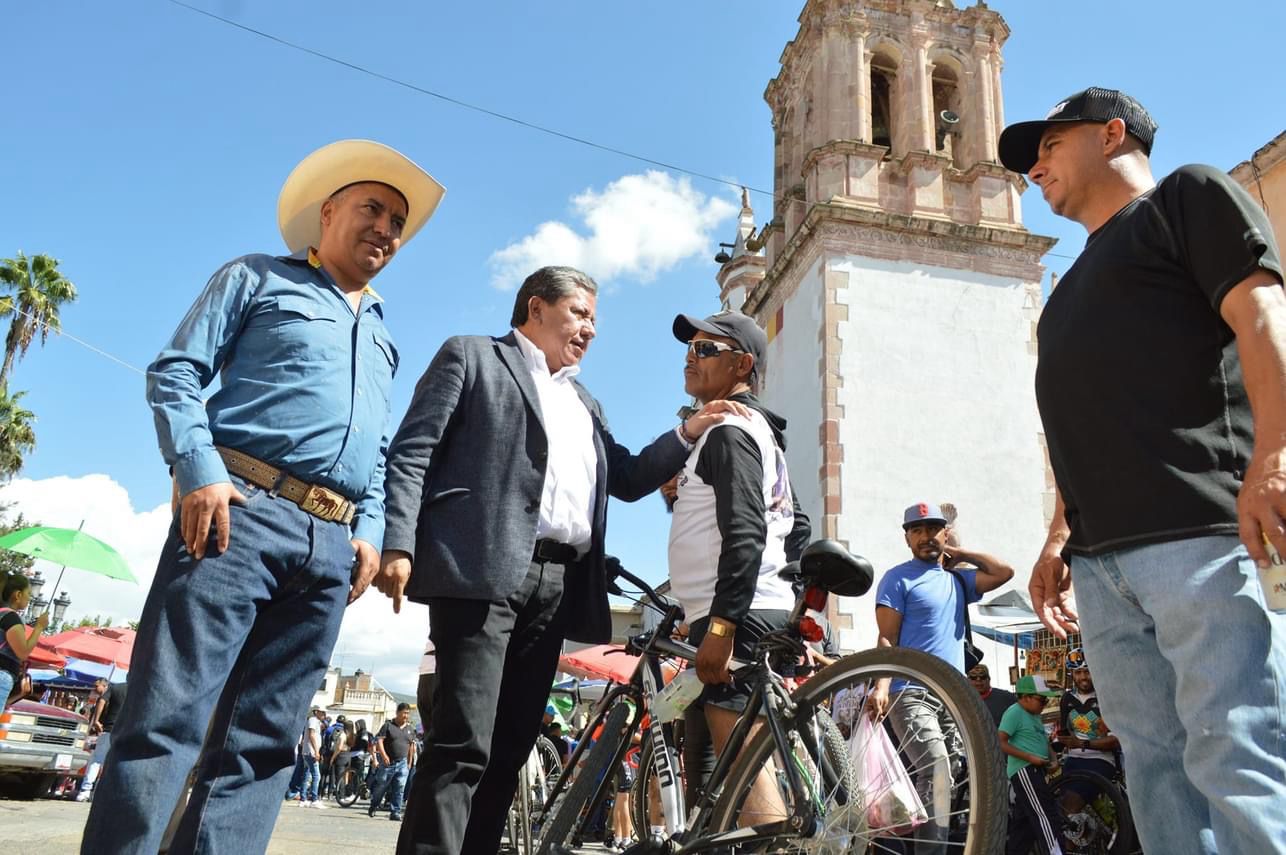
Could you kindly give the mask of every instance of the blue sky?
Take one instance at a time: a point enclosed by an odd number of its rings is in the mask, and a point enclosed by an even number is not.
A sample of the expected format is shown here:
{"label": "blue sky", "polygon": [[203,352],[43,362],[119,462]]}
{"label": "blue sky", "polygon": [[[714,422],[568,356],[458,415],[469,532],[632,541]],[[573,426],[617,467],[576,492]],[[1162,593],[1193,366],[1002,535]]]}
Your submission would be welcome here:
{"label": "blue sky", "polygon": [[[402,357],[393,411],[400,418],[417,377],[446,335],[505,331],[514,291],[496,287],[493,255],[556,220],[585,239],[575,244],[602,279],[599,333],[581,376],[602,402],[620,440],[636,448],[672,423],[681,395],[681,348],[667,332],[674,313],[716,310],[713,252],[734,234],[736,189],[675,174],[646,177],[653,167],[474,113],[282,46],[160,0],[132,3],[34,3],[9,6],[0,65],[9,119],[0,142],[0,257],[20,250],[56,255],[82,295],[63,315],[65,330],[140,368],[153,358],[210,274],[225,260],[251,251],[281,251],[274,208],[281,182],[300,157],[335,138],[368,137],[391,144],[427,167],[449,190],[437,216],[377,280]],[[762,93],[796,27],[802,0],[626,4],[597,2],[368,4],[192,0],[205,9],[398,79],[612,146],[755,187],[771,188],[772,134]],[[1120,86],[1141,99],[1161,125],[1153,158],[1158,175],[1191,160],[1231,168],[1286,127],[1286,72],[1278,59],[1286,12],[1281,4],[1231,0],[1216,5],[1151,1],[1060,4],[996,0],[1013,33],[1003,53],[1007,119],[1038,118],[1064,96],[1087,85]],[[141,512],[166,501],[169,493],[139,375],[61,336],[31,351],[10,382],[37,414],[39,446],[22,475],[32,480],[105,473]],[[663,578],[667,521],[656,498],[612,509],[609,547],[653,580]],[[1051,217],[1037,193],[1024,197],[1028,228],[1061,238],[1054,252],[1073,257],[1084,242],[1079,228]],[[657,224],[638,203],[677,201],[688,215]],[[769,199],[754,196],[757,219],[768,219]],[[1049,257],[1051,270],[1066,269],[1069,258]],[[582,217],[597,215],[598,234]]]}

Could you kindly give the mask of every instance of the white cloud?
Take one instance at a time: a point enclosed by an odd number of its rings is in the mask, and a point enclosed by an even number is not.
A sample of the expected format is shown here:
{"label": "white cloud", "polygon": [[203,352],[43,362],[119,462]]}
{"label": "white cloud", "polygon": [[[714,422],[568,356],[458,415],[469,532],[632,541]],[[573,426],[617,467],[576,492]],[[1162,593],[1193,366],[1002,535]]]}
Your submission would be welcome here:
{"label": "white cloud", "polygon": [[[106,475],[93,474],[77,478],[62,476],[40,480],[14,479],[0,489],[0,503],[11,505],[10,516],[21,512],[27,520],[38,524],[76,529],[84,521],[83,531],[113,546],[122,555],[139,584],[109,579],[73,568],[65,572],[60,590],[68,592],[72,599],[67,615],[69,619],[97,615],[118,625],[137,619],[141,611],[170,522],[168,502],[148,510],[135,511],[125,488]],[[42,595],[50,597],[60,568],[45,561],[37,561],[36,566],[48,580]]]}
{"label": "white cloud", "polygon": [[[94,474],[80,477],[62,476],[40,480],[14,479],[0,489],[0,504],[10,505],[9,515],[23,514],[27,520],[46,525],[75,528],[84,520],[84,531],[113,546],[123,556],[140,585],[108,579],[69,567],[60,586],[73,598],[67,618],[98,615],[120,625],[139,618],[172,517],[168,502],[148,510],[135,510],[125,488],[106,475]],[[405,603],[399,616],[392,615],[391,601],[372,589],[347,611],[331,663],[350,673],[360,667],[392,691],[414,693],[428,623],[426,607]],[[49,581],[43,595],[51,595],[59,567],[40,560],[36,566]]]}
{"label": "white cloud", "polygon": [[572,226],[556,221],[544,222],[531,234],[493,253],[490,259],[493,285],[501,289],[515,288],[530,273],[541,266],[554,264],[575,266],[601,281],[628,276],[645,282],[692,256],[709,250],[712,242],[711,230],[739,210],[728,200],[703,194],[693,188],[687,177],[677,179],[665,172],[650,170],[644,174],[626,175],[608,185],[601,193],[591,188],[572,198],[572,208],[588,231],[581,235]]}

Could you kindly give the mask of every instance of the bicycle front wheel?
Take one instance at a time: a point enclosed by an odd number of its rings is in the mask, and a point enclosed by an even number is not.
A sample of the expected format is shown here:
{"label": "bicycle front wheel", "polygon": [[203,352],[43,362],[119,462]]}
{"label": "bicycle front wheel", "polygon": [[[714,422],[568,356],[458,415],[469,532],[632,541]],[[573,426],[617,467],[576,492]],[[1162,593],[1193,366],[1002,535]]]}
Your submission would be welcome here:
{"label": "bicycle front wheel", "polygon": [[[994,723],[980,698],[959,672],[937,657],[904,648],[881,648],[847,656],[817,673],[792,695],[797,710],[787,725],[788,753],[783,757],[767,727],[760,728],[731,769],[711,818],[710,831],[721,831],[776,822],[804,811],[788,783],[787,764],[799,771],[815,820],[814,826],[754,847],[757,852],[821,853],[887,851],[898,841],[937,842],[949,851],[975,855],[992,855],[1004,849],[1008,787]],[[887,712],[863,726],[864,701],[879,680],[893,679]],[[835,732],[825,723],[830,716],[847,744],[847,769],[836,759]]]}
{"label": "bicycle front wheel", "polygon": [[542,824],[537,850],[538,855],[550,855],[563,847],[585,808],[601,786],[626,737],[626,724],[631,711],[628,705],[622,701],[615,704],[607,715],[599,737],[577,768],[565,770],[572,776],[569,788],[551,809],[552,817]]}

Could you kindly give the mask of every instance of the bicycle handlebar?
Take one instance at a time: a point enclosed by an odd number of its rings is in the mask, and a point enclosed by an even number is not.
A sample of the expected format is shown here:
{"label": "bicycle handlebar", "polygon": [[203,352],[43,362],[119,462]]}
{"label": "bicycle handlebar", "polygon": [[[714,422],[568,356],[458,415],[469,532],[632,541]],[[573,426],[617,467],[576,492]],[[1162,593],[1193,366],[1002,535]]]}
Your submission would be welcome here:
{"label": "bicycle handlebar", "polygon": [[608,563],[608,571],[607,588],[610,593],[620,596],[625,594],[616,583],[616,578],[620,577],[637,587],[649,601],[651,606],[663,615],[676,605],[668,602],[649,585],[641,579],[624,568],[618,561]]}

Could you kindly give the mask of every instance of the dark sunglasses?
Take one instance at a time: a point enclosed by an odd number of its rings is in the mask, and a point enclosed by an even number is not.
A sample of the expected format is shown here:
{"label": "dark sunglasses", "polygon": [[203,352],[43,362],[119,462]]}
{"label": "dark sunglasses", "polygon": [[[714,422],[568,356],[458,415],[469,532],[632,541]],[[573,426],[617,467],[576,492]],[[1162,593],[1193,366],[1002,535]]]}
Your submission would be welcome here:
{"label": "dark sunglasses", "polygon": [[744,353],[745,351],[724,343],[710,340],[701,339],[689,341],[688,349],[701,359],[712,357],[724,352]]}

